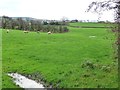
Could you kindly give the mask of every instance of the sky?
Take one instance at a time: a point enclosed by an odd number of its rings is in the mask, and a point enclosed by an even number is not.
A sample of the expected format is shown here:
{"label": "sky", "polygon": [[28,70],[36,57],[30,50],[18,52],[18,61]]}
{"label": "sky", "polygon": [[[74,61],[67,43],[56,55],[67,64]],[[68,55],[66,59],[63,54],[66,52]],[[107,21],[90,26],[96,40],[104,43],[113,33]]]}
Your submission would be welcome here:
{"label": "sky", "polygon": [[[98,20],[99,15],[98,14],[94,12],[95,13],[91,12],[85,12],[87,9],[89,4],[93,1],[102,1],[100,0],[0,0],[0,16],[7,15],[5,16],[16,17],[31,17],[39,19],[45,19],[60,20],[64,17],[70,20],[74,19],[83,20],[88,20],[92,21],[94,20]],[[99,20],[103,21],[104,19],[104,21],[108,20],[109,21],[113,21],[114,19],[114,11],[107,11],[103,12],[103,15],[101,15],[101,19]]]}

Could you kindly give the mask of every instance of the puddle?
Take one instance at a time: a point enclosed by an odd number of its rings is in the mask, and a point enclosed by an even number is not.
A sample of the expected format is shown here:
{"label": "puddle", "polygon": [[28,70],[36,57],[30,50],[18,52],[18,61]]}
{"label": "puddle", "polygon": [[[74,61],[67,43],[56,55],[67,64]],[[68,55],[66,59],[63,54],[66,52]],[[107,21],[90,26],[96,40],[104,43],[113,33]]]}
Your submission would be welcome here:
{"label": "puddle", "polygon": [[[36,81],[29,79],[28,78],[17,73],[9,73],[8,76],[12,77],[14,82],[15,83],[17,83],[15,84],[22,88],[45,88],[42,84],[36,82]],[[27,90],[28,90],[29,89],[27,89]]]}
{"label": "puddle", "polygon": [[97,36],[89,36],[89,38],[93,38]]}

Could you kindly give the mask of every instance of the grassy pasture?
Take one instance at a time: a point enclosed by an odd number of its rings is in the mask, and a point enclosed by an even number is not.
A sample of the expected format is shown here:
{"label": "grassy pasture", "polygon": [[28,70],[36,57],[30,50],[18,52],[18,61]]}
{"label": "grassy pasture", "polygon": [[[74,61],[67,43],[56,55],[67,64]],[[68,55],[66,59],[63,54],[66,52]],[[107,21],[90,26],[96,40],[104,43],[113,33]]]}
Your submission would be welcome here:
{"label": "grassy pasture", "polygon": [[78,26],[89,27],[93,26],[91,27],[107,27],[115,25],[116,24],[110,23],[98,23],[94,22],[88,23],[90,22],[84,22],[80,23],[76,22],[77,23],[69,23],[70,26]]}
{"label": "grassy pasture", "polygon": [[[70,31],[67,33],[57,33],[49,35],[46,34],[48,33],[39,33],[39,34],[35,32],[26,33],[26,34],[19,30],[13,30],[8,33],[7,34],[5,30],[2,30],[2,71],[3,69],[2,76],[3,76],[2,80],[2,87],[5,88],[14,88],[18,87],[13,83],[11,78],[7,76],[8,71],[9,72],[17,72],[24,75],[32,75],[32,79],[38,80],[39,79],[44,82],[46,86],[52,85],[54,87],[65,87],[69,88],[70,87],[91,88],[101,87],[112,88],[118,87],[117,66],[118,68],[117,63],[115,59],[114,58],[114,53],[113,55],[114,50],[111,44],[115,41],[115,37],[113,33],[107,31],[106,29],[102,28],[78,28],[68,27]],[[88,61],[92,63],[93,67],[87,66],[86,62],[88,62]],[[107,70],[103,69],[103,66],[110,67],[110,70]],[[97,36],[93,38],[89,38],[89,36]]]}

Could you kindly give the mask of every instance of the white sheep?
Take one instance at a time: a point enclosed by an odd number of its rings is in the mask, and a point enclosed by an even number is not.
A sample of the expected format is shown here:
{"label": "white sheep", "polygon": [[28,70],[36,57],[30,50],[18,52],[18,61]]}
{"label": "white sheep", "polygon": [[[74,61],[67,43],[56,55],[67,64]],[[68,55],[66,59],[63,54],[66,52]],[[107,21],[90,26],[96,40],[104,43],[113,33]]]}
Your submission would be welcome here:
{"label": "white sheep", "polygon": [[7,29],[7,33],[9,33],[10,30]]}
{"label": "white sheep", "polygon": [[49,30],[48,34],[52,34]]}
{"label": "white sheep", "polygon": [[38,34],[40,31],[37,31]]}
{"label": "white sheep", "polygon": [[28,33],[30,31],[23,31],[24,33]]}

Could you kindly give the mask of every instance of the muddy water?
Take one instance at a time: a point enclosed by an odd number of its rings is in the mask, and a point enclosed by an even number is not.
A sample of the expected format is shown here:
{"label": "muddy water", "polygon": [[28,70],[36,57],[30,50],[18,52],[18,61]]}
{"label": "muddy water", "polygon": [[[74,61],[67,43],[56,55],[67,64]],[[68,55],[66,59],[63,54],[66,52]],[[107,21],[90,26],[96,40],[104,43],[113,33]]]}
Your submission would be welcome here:
{"label": "muddy water", "polygon": [[[12,77],[14,82],[15,83],[17,83],[15,84],[21,87],[21,88],[45,88],[42,84],[38,83],[33,80],[29,79],[28,78],[17,73],[9,73],[8,76]],[[27,90],[28,90],[29,89],[27,89]],[[32,89],[30,89],[30,90],[31,90]],[[42,89],[42,90],[43,90],[44,89]]]}

